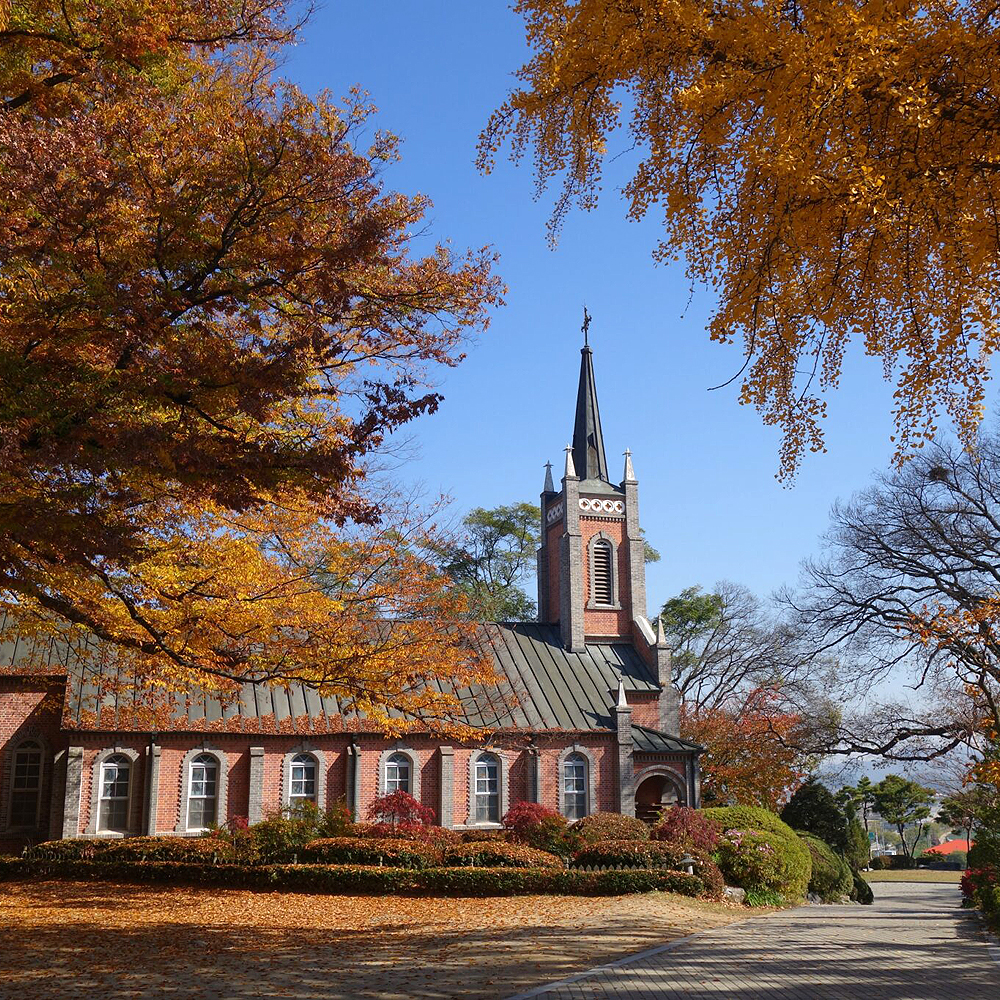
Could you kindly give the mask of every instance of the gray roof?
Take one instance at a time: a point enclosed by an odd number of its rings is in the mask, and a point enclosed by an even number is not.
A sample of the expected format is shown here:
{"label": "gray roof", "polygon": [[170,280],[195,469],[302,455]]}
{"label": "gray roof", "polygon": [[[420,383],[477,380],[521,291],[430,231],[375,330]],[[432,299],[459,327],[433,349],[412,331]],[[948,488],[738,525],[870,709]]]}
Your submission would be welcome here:
{"label": "gray roof", "polygon": [[632,730],[634,749],[639,752],[660,753],[671,753],[695,751],[700,751],[704,749],[701,745],[642,726],[633,725]]}
{"label": "gray roof", "polygon": [[[161,729],[254,732],[366,731],[363,717],[344,708],[336,697],[320,697],[315,691],[300,684],[286,686],[244,684],[238,700],[227,704],[199,689],[170,696],[170,705],[151,710],[145,689],[139,684],[123,684],[115,659],[99,642],[85,640],[71,648],[64,643],[17,638],[0,646],[0,669],[30,661],[35,670],[70,675],[63,723],[70,728],[138,730]],[[558,625],[529,622],[483,626],[483,640],[504,680],[498,687],[458,691],[465,709],[463,722],[482,728],[585,731],[613,728],[612,709],[620,680],[627,691],[658,693],[658,680],[630,642],[589,643],[583,652],[573,653],[562,647]]]}

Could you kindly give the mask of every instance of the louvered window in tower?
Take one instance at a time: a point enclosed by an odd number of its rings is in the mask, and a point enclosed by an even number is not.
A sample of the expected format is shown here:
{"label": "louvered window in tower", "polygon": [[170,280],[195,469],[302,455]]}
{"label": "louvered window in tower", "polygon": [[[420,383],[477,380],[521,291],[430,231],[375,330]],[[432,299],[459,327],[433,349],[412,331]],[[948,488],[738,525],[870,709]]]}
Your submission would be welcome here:
{"label": "louvered window in tower", "polygon": [[593,570],[592,591],[592,601],[596,604],[613,605],[612,546],[608,541],[601,539],[594,543],[592,565]]}

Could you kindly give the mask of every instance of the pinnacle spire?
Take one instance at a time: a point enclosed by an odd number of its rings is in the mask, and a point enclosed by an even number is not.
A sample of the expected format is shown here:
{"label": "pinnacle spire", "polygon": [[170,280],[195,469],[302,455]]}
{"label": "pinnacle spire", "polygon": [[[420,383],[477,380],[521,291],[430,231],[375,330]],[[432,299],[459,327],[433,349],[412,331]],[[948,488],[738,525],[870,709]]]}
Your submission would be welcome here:
{"label": "pinnacle spire", "polygon": [[625,459],[623,481],[626,482],[634,482],[636,481],[630,449],[626,448],[624,455]]}
{"label": "pinnacle spire", "polygon": [[577,474],[574,462],[574,454],[572,445],[567,445],[565,449],[566,456],[564,478],[569,477],[576,477]]}
{"label": "pinnacle spire", "polygon": [[581,350],[581,364],[573,439],[573,456],[576,470],[581,479],[597,479],[610,483],[605,453],[596,390],[591,348],[586,344]]}
{"label": "pinnacle spire", "polygon": [[545,462],[545,471],[546,469],[543,491],[547,493],[555,492],[552,474],[552,462]]}

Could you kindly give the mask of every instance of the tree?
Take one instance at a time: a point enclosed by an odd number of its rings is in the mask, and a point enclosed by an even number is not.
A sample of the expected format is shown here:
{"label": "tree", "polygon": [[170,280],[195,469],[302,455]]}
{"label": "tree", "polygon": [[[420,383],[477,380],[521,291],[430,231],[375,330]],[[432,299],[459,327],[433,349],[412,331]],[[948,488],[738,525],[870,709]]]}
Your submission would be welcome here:
{"label": "tree", "polygon": [[803,830],[818,837],[835,850],[843,854],[848,849],[848,820],[828,788],[815,778],[810,778],[797,789],[780,814],[783,821],[797,830]]}
{"label": "tree", "polygon": [[[432,711],[409,687],[419,677],[478,674],[466,636],[422,618],[459,610],[433,566],[389,544],[413,525],[387,526],[388,506],[365,493],[366,459],[397,426],[437,407],[440,397],[423,386],[434,367],[458,363],[463,338],[481,328],[499,290],[484,252],[457,258],[441,245],[421,258],[409,246],[428,202],[383,190],[380,173],[397,155],[393,136],[364,133],[372,110],[355,94],[341,107],[325,96],[313,100],[274,74],[280,50],[297,36],[281,0],[171,0],[123,5],[102,0],[26,0],[0,9],[0,331],[0,598],[19,628],[73,642],[86,633],[115,648],[132,674],[177,686],[292,677],[373,706],[401,697],[408,711]],[[374,617],[403,610],[406,623],[393,642],[369,646]],[[367,581],[384,577],[387,565],[407,584],[400,601]],[[346,606],[325,594],[320,577],[348,580]],[[367,603],[368,625],[354,615]]]}
{"label": "tree", "polygon": [[703,797],[706,805],[744,804],[762,806],[776,812],[803,780],[810,762],[795,746],[795,732],[801,721],[798,716],[781,710],[781,699],[775,692],[760,688],[744,697],[738,710],[721,707],[700,707],[683,702],[681,706],[681,735],[704,746],[705,750],[701,757]]}
{"label": "tree", "polygon": [[[885,821],[895,826],[905,858],[912,858],[915,849],[926,829],[925,821],[930,817],[930,805],[934,796],[933,790],[896,775],[889,774],[872,788],[875,809]],[[913,838],[908,843],[906,833],[908,827],[913,827]]]}
{"label": "tree", "polygon": [[803,640],[818,656],[836,654],[849,660],[843,674],[861,695],[902,669],[931,696],[923,709],[888,704],[841,727],[831,748],[892,756],[898,759],[928,759],[965,744],[976,745],[1000,711],[1000,443],[995,435],[982,434],[974,454],[949,443],[935,443],[901,470],[883,476],[849,503],[834,506],[823,557],[804,563],[801,591],[784,597]]}
{"label": "tree", "polygon": [[469,614],[474,619],[493,622],[534,619],[537,607],[519,584],[534,572],[536,551],[540,540],[540,512],[537,505],[522,502],[488,509],[475,508],[466,515],[456,536],[443,542],[435,553],[441,567],[457,584],[468,600]]}
{"label": "tree", "polygon": [[733,707],[740,697],[763,686],[787,691],[804,682],[803,672],[808,660],[797,652],[794,638],[780,621],[766,611],[759,600],[747,588],[728,582],[720,582],[713,593],[704,593],[699,586],[689,587],[665,602],[660,613],[672,652],[673,680],[684,700],[700,708]]}
{"label": "tree", "polygon": [[990,357],[997,348],[1000,293],[995,262],[1000,247],[998,133],[992,86],[1000,11],[990,0],[949,3],[833,3],[823,0],[724,0],[711,4],[649,0],[519,0],[532,57],[517,73],[520,84],[492,117],[480,140],[480,167],[489,170],[499,149],[511,139],[515,159],[532,149],[539,192],[553,179],[563,182],[552,219],[553,235],[571,205],[596,205],[604,160],[636,150],[639,161],[624,191],[631,219],[660,211],[665,230],[656,258],[686,257],[690,277],[709,284],[720,298],[708,332],[719,343],[743,342],[741,403],[757,406],[767,424],[782,427],[781,474],[792,476],[805,450],[822,450],[823,392],[838,385],[848,344],[858,340],[895,380],[896,458],[904,458],[935,434],[938,411],[944,410],[969,446],[981,417]]}
{"label": "tree", "polygon": [[943,799],[936,818],[938,822],[950,827],[956,835],[964,835],[964,839],[971,842],[973,830],[981,812],[987,804],[981,788],[975,786],[953,793]]}

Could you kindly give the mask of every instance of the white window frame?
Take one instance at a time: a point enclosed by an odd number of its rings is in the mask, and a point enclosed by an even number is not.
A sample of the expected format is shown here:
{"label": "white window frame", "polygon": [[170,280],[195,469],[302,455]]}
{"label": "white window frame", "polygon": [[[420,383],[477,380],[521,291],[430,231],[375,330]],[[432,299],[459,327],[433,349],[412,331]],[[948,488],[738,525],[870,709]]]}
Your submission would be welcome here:
{"label": "white window frame", "polygon": [[593,753],[589,748],[578,743],[574,743],[562,750],[557,759],[557,780],[559,811],[570,820],[571,816],[568,806],[565,783],[565,764],[571,759],[575,757],[582,759],[585,767],[585,806],[584,817],[596,811],[597,796],[596,791],[596,760]]}
{"label": "white window frame", "polygon": [[311,745],[303,743],[291,749],[284,757],[282,768],[281,804],[284,810],[294,809],[297,803],[310,799],[292,795],[293,768],[297,758],[304,756],[312,757],[315,767],[315,797],[313,801],[318,810],[325,811],[326,807],[327,777],[326,757],[322,751]]}
{"label": "white window frame", "polygon": [[174,832],[184,834],[199,834],[205,831],[208,827],[194,827],[189,824],[193,764],[199,756],[206,755],[214,758],[216,765],[215,824],[222,827],[228,820],[227,804],[228,794],[228,759],[224,752],[212,746],[204,746],[191,749],[183,758],[181,775],[183,792],[179,806],[179,813]]}
{"label": "white window frame", "polygon": [[[140,756],[139,752],[131,748],[118,745],[101,750],[95,757],[91,767],[91,786],[89,818],[84,832],[85,836],[98,836],[110,838],[129,836],[139,831],[135,828],[136,797],[139,784],[137,779]],[[130,766],[126,814],[127,829],[121,831],[108,830],[101,827],[100,807],[103,788],[103,773],[105,764],[117,755],[126,758]]]}
{"label": "white window frame", "polygon": [[[509,809],[509,762],[507,756],[496,748],[482,748],[470,754],[469,761],[468,788],[468,809],[466,825],[470,827],[497,829],[501,827],[503,818]],[[496,821],[479,819],[477,805],[477,766],[486,757],[493,758],[497,761],[498,801],[498,816]]]}
{"label": "white window frame", "polygon": [[398,743],[387,749],[380,755],[378,773],[378,787],[380,796],[390,794],[389,783],[389,766],[394,756],[400,755],[407,759],[409,766],[409,794],[419,802],[421,801],[420,792],[420,762],[417,753],[411,748],[401,743]]}

